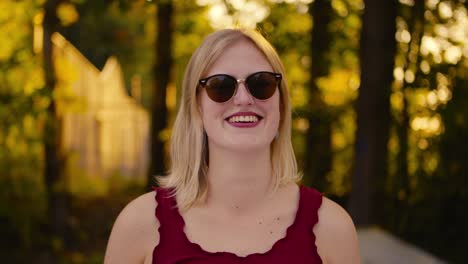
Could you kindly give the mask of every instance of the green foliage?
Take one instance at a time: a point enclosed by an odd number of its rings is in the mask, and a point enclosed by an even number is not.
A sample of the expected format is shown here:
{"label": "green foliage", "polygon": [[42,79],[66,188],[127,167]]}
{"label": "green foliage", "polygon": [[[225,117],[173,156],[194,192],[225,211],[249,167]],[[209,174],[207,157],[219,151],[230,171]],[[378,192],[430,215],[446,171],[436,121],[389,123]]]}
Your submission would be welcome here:
{"label": "green foliage", "polygon": [[126,87],[131,87],[131,79],[136,76],[141,78],[143,104],[149,107],[149,91],[152,81],[152,67],[155,56],[153,52],[154,41],[156,34],[155,18],[156,10],[155,5],[147,1],[142,0],[134,1],[114,1],[98,0],[96,1],[87,1],[77,6],[80,17],[79,21],[71,26],[60,30],[63,35],[74,45],[97,67],[101,70],[109,56],[116,56],[121,64],[124,72]]}
{"label": "green foliage", "polygon": [[357,0],[353,1],[347,0],[332,0],[332,6],[336,14],[330,24],[329,28],[333,36],[331,57],[332,57],[333,66],[339,68],[352,69],[356,71],[359,66],[358,55],[361,24],[361,17],[363,10],[363,0]]}
{"label": "green foliage", "polygon": [[258,24],[258,28],[263,34],[274,46],[280,55],[286,70],[286,79],[290,93],[293,112],[293,143],[300,165],[304,151],[305,141],[304,134],[308,128],[308,124],[303,115],[301,109],[305,107],[308,101],[309,96],[307,87],[309,79],[308,73],[310,65],[310,57],[309,53],[310,39],[311,19],[306,9],[300,9],[296,4],[279,3],[270,9],[270,15],[263,21]]}
{"label": "green foliage", "polygon": [[[462,132],[466,107],[461,104],[466,84],[467,60],[466,56],[455,56],[461,46],[466,45],[467,39],[459,40],[457,32],[466,19],[466,9],[460,1],[426,1],[422,42],[417,46],[415,35],[411,34],[414,29],[414,13],[411,6],[401,5],[397,26],[398,53],[395,59],[395,83],[391,101],[395,127],[402,126],[403,99],[407,99],[409,120],[407,162],[408,160],[408,179],[402,178],[397,156],[401,148],[394,132],[389,142],[390,160],[390,174],[383,187],[379,203],[388,205],[377,210],[380,215],[380,223],[394,233],[454,263],[463,263],[467,256],[460,246],[468,242],[462,241],[466,236],[466,228],[458,219],[466,218],[466,210],[460,208],[467,202],[466,189],[466,182],[461,176],[460,172],[450,171],[450,164],[458,164],[453,167],[463,166],[468,160],[468,154],[464,149]],[[450,49],[454,54],[447,54]],[[416,54],[410,51],[417,50]]]}
{"label": "green foliage", "polygon": [[1,246],[2,250],[11,248],[28,249],[36,247],[41,243],[42,234],[39,224],[44,223],[45,211],[45,201],[44,188],[42,180],[42,153],[41,134],[38,128],[43,124],[45,108],[48,104],[43,87],[44,83],[42,77],[39,61],[33,51],[32,39],[33,33],[32,21],[38,7],[35,1],[7,1],[0,2],[0,9],[11,11],[7,12],[2,11],[0,15],[0,75],[0,203],[0,221],[2,225],[2,233],[10,244]]}
{"label": "green foliage", "polygon": [[[353,158],[354,129],[354,117],[353,102],[356,97],[359,84],[358,67],[358,45],[359,33],[361,25],[359,17],[362,11],[362,1],[333,1],[332,5],[335,13],[331,14],[332,20],[328,28],[333,37],[329,54],[331,65],[329,75],[319,80],[318,84],[327,108],[311,114],[332,118],[332,135],[333,169],[326,177],[329,183],[326,193],[335,197],[343,196],[350,191],[350,165],[347,161]],[[302,160],[305,153],[305,141],[304,137],[308,129],[315,129],[304,119],[310,113],[310,83],[309,68],[313,62],[310,57],[312,21],[309,10],[313,5],[305,6],[300,3],[282,3],[270,7],[270,14],[265,20],[258,24],[259,28],[278,50],[285,66],[287,79],[289,86],[293,111],[293,142],[299,164],[303,164]]]}
{"label": "green foliage", "polygon": [[[176,93],[168,94],[168,96],[174,96],[173,100],[176,101],[180,96],[180,89],[182,85],[182,81],[185,68],[192,54],[206,35],[212,32],[212,29],[206,16],[207,12],[207,9],[196,5],[194,0],[189,0],[185,1],[175,1],[175,16],[174,45],[173,49],[174,61],[174,73],[173,78],[177,91]],[[176,108],[172,107],[169,119],[171,125],[175,118]]]}
{"label": "green foliage", "polygon": [[[377,211],[380,224],[394,233],[452,262],[461,263],[467,258],[462,246],[468,244],[468,236],[463,219],[467,218],[468,193],[465,173],[468,162],[466,143],[468,109],[465,102],[467,82],[466,36],[458,34],[461,20],[466,22],[466,2],[446,1],[426,1],[424,37],[415,56],[408,56],[410,46],[408,36],[413,14],[411,6],[401,4],[397,27],[398,53],[395,59],[395,82],[391,100],[394,125],[389,145],[389,177],[380,181]],[[34,20],[43,1],[27,0],[21,1],[1,0],[0,9],[9,11],[0,13],[0,127],[0,224],[8,245],[1,245],[2,252],[17,247],[18,262],[22,262],[20,252],[37,252],[49,241],[42,229],[45,223],[46,205],[42,175],[44,158],[42,135],[46,109],[50,104],[52,95],[45,92],[39,55],[35,53],[33,45]],[[93,63],[101,69],[109,56],[116,55],[123,67],[128,88],[134,75],[141,77],[143,104],[149,106],[153,78],[154,38],[166,32],[156,32],[156,5],[148,0],[100,0],[94,1],[74,0],[61,7],[59,14],[63,25],[70,25],[59,30]],[[353,106],[359,87],[359,39],[363,1],[332,0],[333,14],[329,29],[333,39],[329,54],[331,63],[328,75],[319,79],[317,83],[326,104],[322,114],[332,117],[333,168],[327,177],[328,183],[327,194],[342,199],[346,198],[350,191],[356,117]],[[69,154],[68,181],[72,198],[72,210],[67,225],[70,230],[70,241],[58,241],[59,247],[72,245],[63,257],[63,263],[101,263],[106,240],[114,219],[123,206],[140,192],[144,183],[116,174],[106,178],[101,175],[87,175],[75,165],[78,158],[75,154]],[[255,1],[266,6],[270,13],[256,25],[278,50],[284,63],[293,107],[293,142],[300,165],[305,151],[305,133],[312,128],[305,118],[309,105],[309,69],[312,62],[310,58],[310,31],[314,26],[305,1]],[[175,1],[174,62],[174,74],[168,92],[169,120],[173,120],[184,69],[192,53],[206,35],[213,30],[209,15],[212,2],[199,7],[196,0]],[[408,179],[402,179],[399,170],[398,152],[401,148],[396,131],[401,122],[404,98],[408,101]],[[70,78],[74,75],[62,64],[60,76]],[[238,10],[231,5],[229,13],[239,19]],[[85,108],[72,98],[75,103],[66,105],[81,109]],[[66,91],[62,91],[61,97],[67,97]],[[166,137],[171,130],[170,126],[165,132]]]}

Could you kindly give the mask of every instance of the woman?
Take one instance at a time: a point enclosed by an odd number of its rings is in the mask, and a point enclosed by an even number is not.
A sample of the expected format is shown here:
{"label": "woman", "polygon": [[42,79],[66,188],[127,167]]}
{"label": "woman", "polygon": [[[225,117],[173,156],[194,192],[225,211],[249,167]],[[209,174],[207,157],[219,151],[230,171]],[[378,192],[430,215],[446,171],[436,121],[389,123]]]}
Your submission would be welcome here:
{"label": "woman", "polygon": [[313,189],[296,185],[299,177],[291,142],[291,113],[288,92],[282,64],[275,50],[261,35],[254,31],[237,29],[225,29],[209,35],[194,53],[187,67],[184,78],[180,108],[174,125],[171,143],[171,173],[160,180],[160,188],[139,197],[126,206],[115,222],[107,247],[105,263],[288,263],[359,263],[358,241],[352,220],[342,208]]}

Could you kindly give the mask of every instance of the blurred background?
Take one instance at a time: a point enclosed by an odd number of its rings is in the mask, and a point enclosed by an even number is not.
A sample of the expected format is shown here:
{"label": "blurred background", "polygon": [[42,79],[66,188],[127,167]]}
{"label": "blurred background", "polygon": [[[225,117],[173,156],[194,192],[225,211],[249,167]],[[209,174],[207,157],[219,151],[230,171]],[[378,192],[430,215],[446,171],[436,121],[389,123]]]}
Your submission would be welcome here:
{"label": "blurred background", "polygon": [[101,263],[113,221],[125,204],[154,186],[153,175],[163,175],[168,167],[167,148],[177,107],[183,73],[191,54],[205,36],[217,29],[235,26],[257,28],[277,49],[284,63],[293,107],[293,142],[305,185],[313,186],[346,208],[359,228],[376,227],[451,263],[466,263],[468,242],[468,191],[465,173],[468,169],[468,1],[462,0],[164,0],[1,0],[0,8],[0,258],[12,263],[85,263]]}

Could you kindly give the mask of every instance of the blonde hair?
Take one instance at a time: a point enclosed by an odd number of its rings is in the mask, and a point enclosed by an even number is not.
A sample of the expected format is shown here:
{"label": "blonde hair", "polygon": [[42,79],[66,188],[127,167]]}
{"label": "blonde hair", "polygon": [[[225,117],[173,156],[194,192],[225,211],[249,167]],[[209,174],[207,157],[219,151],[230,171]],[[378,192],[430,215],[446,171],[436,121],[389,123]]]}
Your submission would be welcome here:
{"label": "blonde hair", "polygon": [[198,82],[220,56],[226,48],[240,40],[249,40],[263,53],[275,72],[281,73],[283,76],[280,87],[280,121],[278,135],[271,144],[271,162],[273,177],[273,181],[275,189],[284,184],[301,180],[297,169],[297,165],[291,141],[291,110],[287,85],[284,76],[284,67],[277,53],[270,43],[257,31],[245,29],[223,29],[208,35],[193,54],[186,68],[182,85],[182,92],[180,106],[173,128],[170,149],[171,164],[169,176],[158,178],[158,182],[161,187],[174,188],[174,193],[178,198],[178,206],[181,210],[185,210],[197,203],[203,201],[207,193],[207,186],[206,177],[208,169],[208,153],[206,135],[203,128],[203,124],[197,101],[197,94]]}

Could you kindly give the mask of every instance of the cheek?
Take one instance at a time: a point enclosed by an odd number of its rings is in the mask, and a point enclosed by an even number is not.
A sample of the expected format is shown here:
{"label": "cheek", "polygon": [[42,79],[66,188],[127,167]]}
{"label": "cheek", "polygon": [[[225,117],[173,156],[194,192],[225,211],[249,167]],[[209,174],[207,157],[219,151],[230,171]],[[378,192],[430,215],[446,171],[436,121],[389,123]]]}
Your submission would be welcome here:
{"label": "cheek", "polygon": [[223,110],[224,108],[220,105],[212,101],[208,98],[206,94],[200,99],[200,111],[205,129],[212,127],[216,124],[214,123],[219,123],[220,120],[223,121]]}

